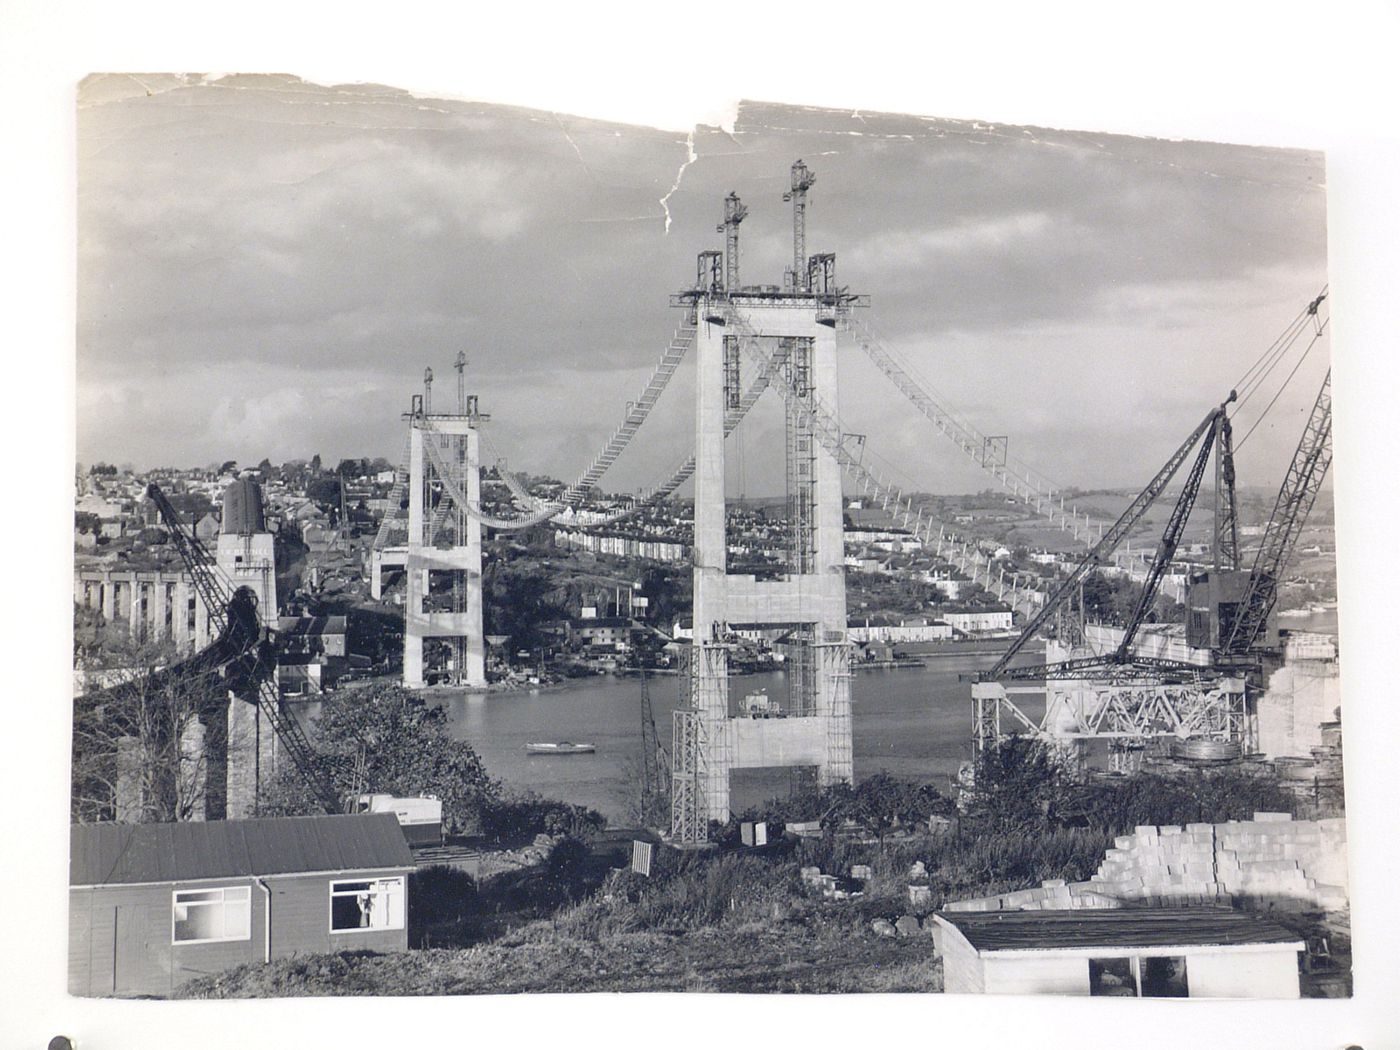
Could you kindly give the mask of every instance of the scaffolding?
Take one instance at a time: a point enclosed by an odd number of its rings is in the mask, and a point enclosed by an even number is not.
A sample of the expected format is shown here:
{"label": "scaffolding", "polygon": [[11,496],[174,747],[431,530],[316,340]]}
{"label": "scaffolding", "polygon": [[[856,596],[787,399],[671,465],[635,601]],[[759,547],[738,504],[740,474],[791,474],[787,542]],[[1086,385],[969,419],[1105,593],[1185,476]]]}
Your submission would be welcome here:
{"label": "scaffolding", "polygon": [[851,665],[854,646],[843,637],[826,639],[813,647],[817,651],[823,695],[820,708],[825,717],[827,737],[827,761],[821,769],[822,783],[853,782],[853,752],[851,724]]}

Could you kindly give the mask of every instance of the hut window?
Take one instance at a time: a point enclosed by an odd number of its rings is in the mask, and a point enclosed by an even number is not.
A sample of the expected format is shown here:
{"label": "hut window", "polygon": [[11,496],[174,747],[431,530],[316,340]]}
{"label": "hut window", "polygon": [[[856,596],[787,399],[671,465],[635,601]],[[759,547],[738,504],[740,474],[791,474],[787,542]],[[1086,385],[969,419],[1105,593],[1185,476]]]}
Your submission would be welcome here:
{"label": "hut window", "polygon": [[1141,977],[1141,994],[1145,997],[1188,997],[1187,972],[1187,965],[1185,957],[1148,957],[1140,959]]}
{"label": "hut window", "polygon": [[1185,957],[1124,957],[1094,958],[1089,960],[1090,996],[1188,997],[1187,964]]}
{"label": "hut window", "polygon": [[1112,957],[1108,958],[1092,958],[1088,961],[1090,980],[1090,996],[1110,996],[1133,997],[1137,996],[1137,984],[1135,972],[1134,961],[1131,957]]}
{"label": "hut window", "polygon": [[250,888],[245,886],[173,892],[172,909],[172,943],[248,940],[250,935]]}
{"label": "hut window", "polygon": [[330,928],[332,932],[366,929],[402,929],[404,925],[404,878],[400,877],[350,881],[335,881],[330,884]]}

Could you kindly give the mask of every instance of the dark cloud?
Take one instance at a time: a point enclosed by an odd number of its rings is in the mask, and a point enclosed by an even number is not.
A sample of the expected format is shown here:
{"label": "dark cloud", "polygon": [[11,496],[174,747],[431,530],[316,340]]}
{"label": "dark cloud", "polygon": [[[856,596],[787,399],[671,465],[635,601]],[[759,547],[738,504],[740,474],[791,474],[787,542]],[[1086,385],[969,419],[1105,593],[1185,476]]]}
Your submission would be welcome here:
{"label": "dark cloud", "polygon": [[[89,79],[80,93],[78,447],[80,458],[189,463],[229,458],[397,454],[402,442],[399,415],[428,363],[446,381],[457,350],[469,352],[471,384],[494,415],[493,440],[514,466],[569,476],[583,468],[641,385],[678,319],[666,296],[693,280],[695,253],[716,246],[721,196],[734,188],[752,208],[743,228],[745,280],[778,284],[791,252],[789,212],[780,197],[798,155],[819,173],[810,211],[809,251],[836,250],[840,280],[872,296],[871,322],[974,424],[1010,436],[1023,457],[1066,484],[1128,483],[1145,478],[1326,279],[1322,158],[1318,154],[745,103],[733,133],[701,127],[691,136],[506,107],[429,99],[382,87],[320,87],[281,77]],[[852,349],[843,356],[843,417],[919,485],[981,488],[983,482]],[[684,456],[691,416],[684,375],[638,446],[617,466],[617,485],[645,485]],[[1250,453],[1265,480],[1276,478],[1295,436],[1284,426],[1260,434]],[[746,438],[749,490],[777,483],[780,472],[756,425]],[[1325,344],[1280,405],[1280,418],[1309,400],[1324,365]]]}

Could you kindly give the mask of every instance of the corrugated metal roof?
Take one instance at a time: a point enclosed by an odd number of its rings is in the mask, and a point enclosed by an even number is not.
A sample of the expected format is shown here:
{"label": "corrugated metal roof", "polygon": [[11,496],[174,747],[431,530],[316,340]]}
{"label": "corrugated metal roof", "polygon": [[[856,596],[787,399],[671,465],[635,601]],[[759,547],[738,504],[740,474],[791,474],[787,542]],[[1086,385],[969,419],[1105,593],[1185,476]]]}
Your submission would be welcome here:
{"label": "corrugated metal roof", "polygon": [[145,882],[167,882],[211,878],[284,874],[302,871],[331,871],[407,867],[414,863],[396,817],[390,813],[364,814],[156,824],[80,824],[71,826],[70,885],[100,885]]}
{"label": "corrugated metal roof", "polygon": [[939,917],[955,927],[979,951],[1081,948],[1127,948],[1173,946],[1208,946],[1294,942],[1301,938],[1270,920],[1225,908],[1192,908],[1188,909],[1144,908],[1005,911],[989,912],[939,912]]}

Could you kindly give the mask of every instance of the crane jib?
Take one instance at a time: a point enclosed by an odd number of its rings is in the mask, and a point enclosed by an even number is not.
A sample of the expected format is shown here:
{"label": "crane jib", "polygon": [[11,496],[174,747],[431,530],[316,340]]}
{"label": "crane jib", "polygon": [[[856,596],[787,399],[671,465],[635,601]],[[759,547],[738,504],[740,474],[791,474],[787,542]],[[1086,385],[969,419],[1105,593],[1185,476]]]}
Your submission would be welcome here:
{"label": "crane jib", "polygon": [[1190,452],[1203,435],[1215,427],[1223,408],[1216,408],[1209,413],[1168,460],[1112,526],[1086,555],[1075,569],[1028,622],[1022,632],[984,678],[995,679],[1004,671],[1015,656],[1071,595],[1082,579],[1122,542],[1175,475]]}
{"label": "crane jib", "polygon": [[273,662],[252,591],[232,584],[219,570],[217,563],[158,486],[152,483],[146,491],[169,530],[199,597],[219,634],[212,644],[187,663],[198,661],[198,667],[220,670],[228,680],[227,687],[243,699],[256,704],[273,729],[296,769],[329,813],[342,811],[341,793],[336,786],[337,761],[318,754],[295,718],[283,710],[274,680]]}

